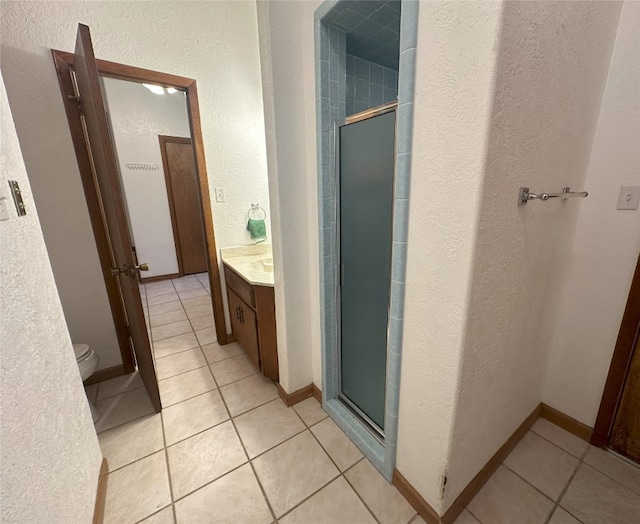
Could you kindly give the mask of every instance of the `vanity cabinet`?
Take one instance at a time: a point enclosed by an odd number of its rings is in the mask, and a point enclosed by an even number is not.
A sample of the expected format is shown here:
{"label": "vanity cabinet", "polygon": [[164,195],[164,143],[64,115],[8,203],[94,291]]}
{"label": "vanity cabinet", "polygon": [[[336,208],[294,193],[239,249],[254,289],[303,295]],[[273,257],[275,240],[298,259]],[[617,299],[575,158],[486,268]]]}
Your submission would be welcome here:
{"label": "vanity cabinet", "polygon": [[237,341],[243,348],[249,358],[261,371],[263,375],[277,381],[279,377],[278,372],[277,342],[276,335],[274,288],[269,286],[253,285],[245,280],[242,276],[225,264],[224,268],[232,332]]}

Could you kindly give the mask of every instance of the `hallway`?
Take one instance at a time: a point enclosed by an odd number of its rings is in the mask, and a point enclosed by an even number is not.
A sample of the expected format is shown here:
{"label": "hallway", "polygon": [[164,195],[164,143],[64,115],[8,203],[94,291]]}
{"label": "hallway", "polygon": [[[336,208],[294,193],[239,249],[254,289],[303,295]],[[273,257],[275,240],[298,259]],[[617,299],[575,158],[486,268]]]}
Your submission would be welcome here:
{"label": "hallway", "polygon": [[[314,398],[309,398],[289,409],[284,406],[273,383],[261,376],[236,344],[221,346],[215,343],[206,274],[144,285],[143,295],[156,362],[163,412],[155,415],[137,374],[118,378],[87,388],[103,415],[96,425],[101,448],[110,466],[105,523],[271,523],[344,523],[419,524],[424,522],[394,487],[389,485],[325,413]],[[461,515],[456,524],[539,523],[633,523],[640,512],[640,469],[590,445],[544,419],[539,420]]]}

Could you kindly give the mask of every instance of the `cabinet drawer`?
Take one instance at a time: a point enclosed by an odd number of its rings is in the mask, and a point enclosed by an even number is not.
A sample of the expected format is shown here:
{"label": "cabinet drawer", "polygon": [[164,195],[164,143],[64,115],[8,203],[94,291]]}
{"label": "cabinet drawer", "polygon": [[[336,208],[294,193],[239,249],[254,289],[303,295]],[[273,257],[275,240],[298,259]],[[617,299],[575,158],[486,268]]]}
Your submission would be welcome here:
{"label": "cabinet drawer", "polygon": [[225,279],[228,288],[232,290],[246,303],[255,309],[256,305],[255,300],[255,295],[253,287],[225,265],[224,272],[225,270]]}

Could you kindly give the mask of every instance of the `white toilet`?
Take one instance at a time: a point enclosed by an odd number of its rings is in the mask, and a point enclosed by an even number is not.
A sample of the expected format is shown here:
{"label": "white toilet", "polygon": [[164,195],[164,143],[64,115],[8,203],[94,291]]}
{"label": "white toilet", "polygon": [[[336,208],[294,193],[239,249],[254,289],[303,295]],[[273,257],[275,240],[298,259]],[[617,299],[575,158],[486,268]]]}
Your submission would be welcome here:
{"label": "white toilet", "polygon": [[[83,381],[90,377],[96,370],[99,362],[99,356],[86,344],[73,344],[74,351],[81,376]],[[89,400],[88,400],[91,411],[92,417],[94,424],[100,418],[100,414],[94,404]]]}

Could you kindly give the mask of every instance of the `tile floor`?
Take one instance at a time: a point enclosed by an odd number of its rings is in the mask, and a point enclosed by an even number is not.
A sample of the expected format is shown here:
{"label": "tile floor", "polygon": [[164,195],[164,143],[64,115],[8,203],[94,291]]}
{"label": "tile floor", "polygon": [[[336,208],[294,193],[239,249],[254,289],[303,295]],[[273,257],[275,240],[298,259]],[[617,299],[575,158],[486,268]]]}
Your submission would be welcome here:
{"label": "tile floor", "polygon": [[[388,484],[311,397],[289,409],[279,400],[275,384],[260,375],[237,344],[219,346],[215,341],[210,299],[206,289],[206,274],[142,287],[164,410],[155,414],[137,373],[87,388],[103,415],[96,425],[102,451],[110,467],[104,523],[209,523],[356,524],[360,523],[419,524],[424,522],[393,486]],[[460,516],[456,524],[515,524],[636,523],[640,521],[640,469],[590,445],[541,418]]]}

